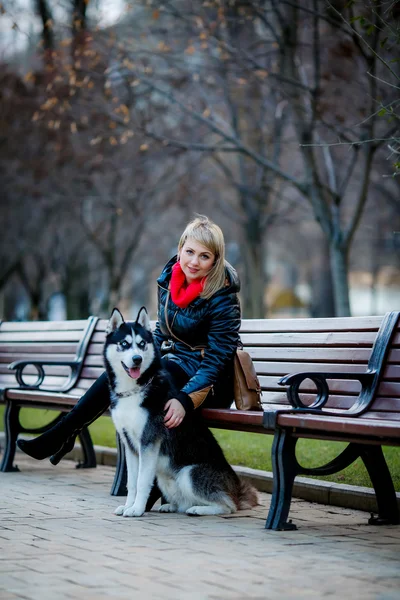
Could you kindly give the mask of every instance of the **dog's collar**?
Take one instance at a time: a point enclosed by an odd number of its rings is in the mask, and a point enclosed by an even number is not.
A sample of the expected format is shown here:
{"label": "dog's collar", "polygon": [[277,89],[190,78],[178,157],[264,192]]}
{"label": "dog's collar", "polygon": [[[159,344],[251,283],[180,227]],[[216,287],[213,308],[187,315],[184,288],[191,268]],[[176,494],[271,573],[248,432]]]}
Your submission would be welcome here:
{"label": "dog's collar", "polygon": [[[114,395],[118,398],[123,398],[132,395],[132,389],[131,391],[119,392],[121,393],[114,392]],[[151,383],[154,378],[154,374],[149,380],[142,388],[143,390],[147,388]]]}

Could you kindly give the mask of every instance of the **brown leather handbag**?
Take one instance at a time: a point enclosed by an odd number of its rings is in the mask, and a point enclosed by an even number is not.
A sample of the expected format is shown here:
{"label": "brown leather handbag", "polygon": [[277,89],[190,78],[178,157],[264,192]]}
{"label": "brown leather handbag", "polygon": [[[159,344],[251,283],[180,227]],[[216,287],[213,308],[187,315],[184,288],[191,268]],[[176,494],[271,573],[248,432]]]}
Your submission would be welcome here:
{"label": "brown leather handbag", "polygon": [[242,410],[262,411],[261,396],[261,388],[252,360],[250,355],[245,351],[238,348],[234,360],[234,397],[236,408]]}

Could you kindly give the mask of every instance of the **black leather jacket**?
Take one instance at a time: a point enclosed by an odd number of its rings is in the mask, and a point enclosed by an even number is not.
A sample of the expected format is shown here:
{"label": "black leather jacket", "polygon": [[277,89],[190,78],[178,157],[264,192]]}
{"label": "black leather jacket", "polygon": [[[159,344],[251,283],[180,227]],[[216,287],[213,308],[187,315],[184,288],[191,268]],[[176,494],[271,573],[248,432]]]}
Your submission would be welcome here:
{"label": "black leather jacket", "polygon": [[[226,286],[208,299],[198,297],[185,308],[179,308],[172,300],[169,289],[172,268],[178,258],[174,256],[166,265],[157,281],[158,285],[158,317],[154,336],[164,358],[176,361],[190,378],[177,397],[186,408],[189,397],[195,408],[199,407],[204,401],[209,393],[214,394],[228,393],[232,401],[233,358],[239,343],[239,331],[241,320],[240,304],[237,294],[240,288],[240,283],[235,269],[228,263],[226,269]],[[172,349],[163,350],[163,344],[168,346],[168,341],[173,341]],[[229,405],[229,398],[225,402],[225,406]],[[207,401],[210,406],[214,403]]]}

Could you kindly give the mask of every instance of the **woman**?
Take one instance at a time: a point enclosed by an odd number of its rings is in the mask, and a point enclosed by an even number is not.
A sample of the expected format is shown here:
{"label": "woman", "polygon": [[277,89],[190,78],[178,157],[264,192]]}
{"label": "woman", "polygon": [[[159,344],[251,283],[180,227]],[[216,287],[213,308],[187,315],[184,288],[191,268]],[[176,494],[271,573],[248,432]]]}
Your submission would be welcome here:
{"label": "woman", "polygon": [[[179,241],[178,254],[167,263],[158,280],[158,319],[154,333],[155,341],[161,352],[163,364],[172,375],[179,391],[176,397],[167,402],[164,422],[167,429],[179,426],[187,413],[202,407],[229,407],[233,399],[233,358],[238,345],[240,322],[240,307],[237,295],[240,286],[236,271],[225,260],[225,245],[222,230],[205,216],[199,216],[188,224]],[[109,407],[110,402],[107,378],[104,372],[69,413],[51,429],[33,440],[19,440],[18,445],[24,452],[39,460],[49,457],[54,466],[73,448],[76,437],[84,427],[89,425]]]}

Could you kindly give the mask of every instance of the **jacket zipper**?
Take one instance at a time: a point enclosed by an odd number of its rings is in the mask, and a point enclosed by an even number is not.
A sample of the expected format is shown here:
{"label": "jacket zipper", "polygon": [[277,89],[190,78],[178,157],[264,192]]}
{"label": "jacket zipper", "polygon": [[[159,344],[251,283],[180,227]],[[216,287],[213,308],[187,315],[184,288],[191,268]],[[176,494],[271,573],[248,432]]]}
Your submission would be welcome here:
{"label": "jacket zipper", "polygon": [[[204,350],[206,347],[201,346],[197,347],[193,347],[188,344],[173,334],[171,329],[172,326],[178,311],[175,312],[172,323],[171,327],[170,326],[168,320],[168,304],[170,296],[170,291],[168,288],[167,292],[167,296],[164,309],[164,313],[166,325],[169,332],[172,338],[175,339],[183,344],[188,347],[192,351],[200,350]],[[161,288],[164,289],[166,288]]]}
{"label": "jacket zipper", "polygon": [[174,315],[172,321],[171,326],[171,330],[172,330],[177,313],[178,315],[178,310],[177,310]]}

